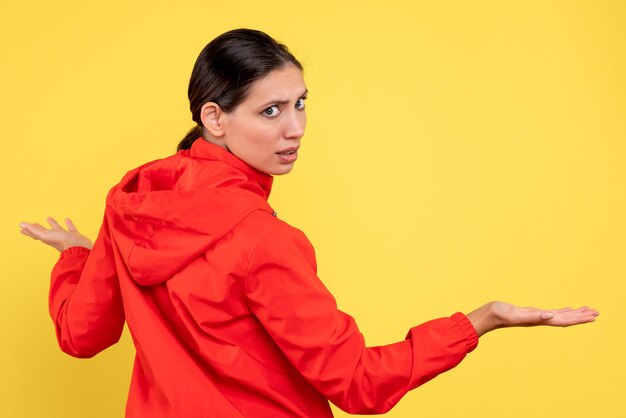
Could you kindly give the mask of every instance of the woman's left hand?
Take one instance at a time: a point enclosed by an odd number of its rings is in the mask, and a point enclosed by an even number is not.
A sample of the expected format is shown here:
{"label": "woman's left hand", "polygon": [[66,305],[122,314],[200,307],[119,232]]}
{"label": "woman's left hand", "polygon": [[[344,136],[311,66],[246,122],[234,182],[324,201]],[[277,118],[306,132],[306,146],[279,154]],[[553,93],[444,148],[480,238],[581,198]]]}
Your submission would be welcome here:
{"label": "woman's left hand", "polygon": [[91,249],[93,245],[91,240],[87,237],[79,233],[77,229],[69,218],[65,220],[67,231],[52,218],[48,216],[47,220],[52,228],[48,229],[41,225],[36,223],[30,223],[24,222],[20,223],[21,233],[50,246],[61,252],[73,246],[79,246]]}
{"label": "woman's left hand", "polygon": [[600,313],[596,310],[585,306],[576,309],[566,308],[551,310],[540,309],[531,307],[521,307],[503,302],[495,301],[486,304],[467,315],[479,336],[496,329],[505,327],[552,326],[564,327],[586,323],[595,321],[595,319]]}

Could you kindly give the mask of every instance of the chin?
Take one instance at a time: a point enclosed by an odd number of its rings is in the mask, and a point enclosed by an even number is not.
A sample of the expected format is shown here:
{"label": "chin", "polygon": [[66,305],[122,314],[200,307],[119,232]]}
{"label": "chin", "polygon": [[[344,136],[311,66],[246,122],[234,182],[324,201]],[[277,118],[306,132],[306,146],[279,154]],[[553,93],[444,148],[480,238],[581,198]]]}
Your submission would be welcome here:
{"label": "chin", "polygon": [[277,168],[268,173],[268,174],[276,176],[284,175],[289,173],[293,170],[294,166],[293,164],[288,164],[290,165],[285,165]]}

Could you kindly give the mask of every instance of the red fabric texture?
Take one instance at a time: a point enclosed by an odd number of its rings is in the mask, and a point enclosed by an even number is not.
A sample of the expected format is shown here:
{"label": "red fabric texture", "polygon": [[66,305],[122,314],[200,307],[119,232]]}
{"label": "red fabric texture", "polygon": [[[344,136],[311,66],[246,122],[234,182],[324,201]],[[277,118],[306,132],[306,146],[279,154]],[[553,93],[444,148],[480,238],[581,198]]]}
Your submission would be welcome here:
{"label": "red fabric texture", "polygon": [[405,393],[457,365],[477,344],[477,335],[468,319],[461,312],[411,328],[405,340],[381,347],[367,347],[353,318],[337,309],[336,302],[317,276],[314,250],[303,233],[275,217],[267,201],[273,178],[250,167],[225,150],[200,139],[189,149],[130,171],[108,195],[103,225],[91,251],[77,246],[64,251],[52,272],[49,307],[61,349],[75,357],[91,357],[118,341],[126,321],[137,350],[125,416],[131,417],[332,417],[328,401],[351,413],[382,413],[393,407]]}

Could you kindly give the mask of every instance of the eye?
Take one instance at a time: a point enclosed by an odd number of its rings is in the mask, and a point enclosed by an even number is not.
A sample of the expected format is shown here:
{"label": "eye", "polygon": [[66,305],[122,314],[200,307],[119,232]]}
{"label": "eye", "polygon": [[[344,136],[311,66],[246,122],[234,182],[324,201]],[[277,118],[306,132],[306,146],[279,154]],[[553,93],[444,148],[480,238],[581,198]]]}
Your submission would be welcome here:
{"label": "eye", "polygon": [[276,106],[272,106],[266,109],[262,112],[265,116],[272,117],[273,117],[277,116],[280,112],[279,108],[275,105]]}
{"label": "eye", "polygon": [[295,106],[298,109],[304,109],[305,107],[305,102],[306,98],[302,98],[298,100],[297,99]]}

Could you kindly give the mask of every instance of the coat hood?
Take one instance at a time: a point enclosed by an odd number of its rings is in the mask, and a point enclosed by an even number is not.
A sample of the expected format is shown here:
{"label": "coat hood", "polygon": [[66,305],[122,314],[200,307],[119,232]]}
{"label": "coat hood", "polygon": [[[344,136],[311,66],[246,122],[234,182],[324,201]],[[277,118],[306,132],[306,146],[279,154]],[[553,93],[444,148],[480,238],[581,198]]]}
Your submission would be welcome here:
{"label": "coat hood", "polygon": [[118,185],[111,190],[107,198],[106,216],[114,245],[118,248],[122,259],[135,281],[142,285],[153,285],[167,280],[197,257],[207,251],[245,217],[255,210],[263,210],[274,214],[267,201],[271,189],[272,177],[254,169],[224,149],[199,138],[189,150],[183,150],[170,157],[148,163],[127,173]]}

